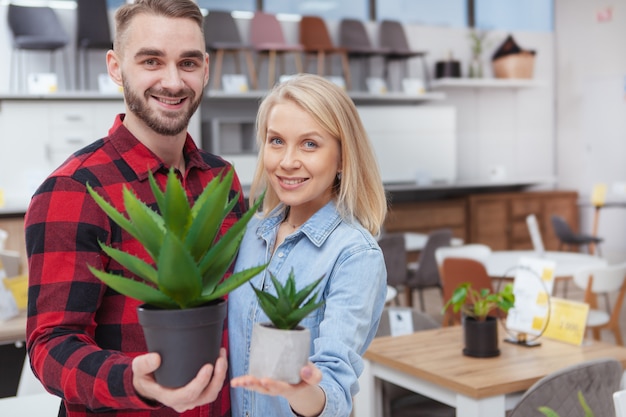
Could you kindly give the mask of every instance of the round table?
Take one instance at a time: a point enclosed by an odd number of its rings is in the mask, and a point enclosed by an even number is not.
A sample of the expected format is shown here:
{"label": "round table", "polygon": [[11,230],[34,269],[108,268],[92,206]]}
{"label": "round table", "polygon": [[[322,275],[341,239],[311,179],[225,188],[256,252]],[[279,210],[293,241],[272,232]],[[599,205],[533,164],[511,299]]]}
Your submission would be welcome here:
{"label": "round table", "polygon": [[555,278],[570,278],[575,273],[582,270],[608,266],[607,260],[596,256],[582,253],[573,252],[551,251],[545,252],[543,256],[536,252],[531,250],[520,250],[518,251],[494,251],[483,261],[486,267],[488,274],[493,278],[512,278],[515,274],[515,268],[519,263],[519,259],[523,257],[530,257],[548,259],[556,262],[555,274]]}

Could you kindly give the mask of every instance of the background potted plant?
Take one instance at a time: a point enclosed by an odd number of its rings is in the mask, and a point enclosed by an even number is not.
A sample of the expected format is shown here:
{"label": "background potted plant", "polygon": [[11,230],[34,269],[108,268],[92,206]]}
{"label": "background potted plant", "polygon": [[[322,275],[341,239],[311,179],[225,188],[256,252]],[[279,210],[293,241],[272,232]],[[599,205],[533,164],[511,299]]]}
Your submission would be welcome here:
{"label": "background potted plant", "polygon": [[115,291],[143,302],[137,309],[139,321],[143,328],[148,350],[161,354],[161,365],[154,374],[160,384],[169,387],[183,386],[193,378],[205,363],[214,363],[219,353],[226,310],[225,295],[246,282],[264,269],[265,264],[239,272],[223,280],[236,255],[248,222],[256,211],[262,199],[252,207],[222,236],[218,236],[223,220],[237,203],[239,196],[228,199],[234,174],[232,169],[211,180],[191,207],[183,187],[174,171],[169,172],[164,193],[150,172],[149,178],[150,186],[158,206],[159,214],[137,198],[131,189],[124,187],[123,192],[125,215],[109,203],[87,183],[88,192],[107,215],[123,229],[140,242],[153,262],[149,263],[139,257],[100,242],[101,249],[115,261],[144,281],[99,270],[89,265],[90,271]]}
{"label": "background potted plant", "polygon": [[443,307],[443,311],[451,307],[455,313],[461,311],[465,345],[463,352],[466,356],[479,357],[491,357],[499,355],[497,327],[497,317],[489,314],[500,311],[506,314],[513,306],[515,301],[513,290],[513,284],[506,284],[499,292],[493,292],[489,289],[473,289],[471,283],[467,282],[458,286],[451,297]]}
{"label": "background potted plant", "polygon": [[[583,393],[579,389],[578,394],[578,399],[582,409],[584,413],[584,417],[594,417],[594,413],[588,405],[584,397]],[[561,417],[558,413],[551,408],[546,406],[542,406],[537,409],[547,417]]]}
{"label": "background potted plant", "polygon": [[300,369],[307,364],[310,353],[310,331],[299,324],[306,316],[323,305],[323,301],[317,301],[319,291],[311,296],[316,287],[321,283],[323,276],[300,290],[296,291],[296,283],[295,274],[292,268],[284,285],[270,272],[270,277],[276,291],[276,295],[257,289],[250,283],[259,301],[260,306],[271,322],[255,323],[253,330],[250,352],[250,365],[249,374],[260,378],[266,377],[294,384],[300,381]]}

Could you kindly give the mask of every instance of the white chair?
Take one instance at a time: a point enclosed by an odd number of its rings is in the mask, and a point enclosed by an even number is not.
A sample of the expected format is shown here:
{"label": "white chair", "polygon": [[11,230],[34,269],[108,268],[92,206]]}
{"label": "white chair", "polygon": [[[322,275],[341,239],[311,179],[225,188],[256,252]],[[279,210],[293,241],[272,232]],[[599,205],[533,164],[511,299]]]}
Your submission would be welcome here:
{"label": "white chair", "polygon": [[537,254],[541,255],[545,255],[545,249],[542,237],[536,216],[533,214],[531,214],[526,217],[526,221],[529,232],[533,246],[533,248]]}
{"label": "white chair", "polygon": [[[620,263],[622,264],[612,265],[606,267],[583,271],[573,274],[573,280],[575,285],[585,291],[584,301],[590,305],[590,309],[587,320],[587,329],[592,329],[594,340],[600,340],[600,329],[607,329],[613,332],[616,344],[623,345],[620,327],[620,314],[623,301],[626,294],[626,263]],[[605,294],[607,306],[605,310],[598,309],[597,294]],[[608,304],[608,294],[617,293],[617,297],[612,309]]]}
{"label": "white chair", "polygon": [[438,267],[441,268],[444,259],[448,257],[465,258],[474,259],[483,262],[492,252],[489,246],[482,244],[467,244],[459,246],[439,247],[435,252],[435,256]]}
{"label": "white chair", "polygon": [[626,390],[621,390],[613,393],[613,400],[615,411],[616,417],[626,417]]}

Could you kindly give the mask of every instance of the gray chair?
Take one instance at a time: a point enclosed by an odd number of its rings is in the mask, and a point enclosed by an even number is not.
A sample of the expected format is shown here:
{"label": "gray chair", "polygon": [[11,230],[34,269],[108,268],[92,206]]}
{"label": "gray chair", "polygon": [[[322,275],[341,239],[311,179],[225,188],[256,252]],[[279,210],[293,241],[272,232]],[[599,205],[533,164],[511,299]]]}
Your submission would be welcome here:
{"label": "gray chair", "polygon": [[580,391],[595,417],[615,417],[615,411],[612,398],[614,392],[619,391],[623,371],[621,363],[615,359],[603,358],[583,362],[554,372],[539,380],[528,389],[508,417],[524,417],[540,415],[538,408],[543,406],[551,408],[561,416],[575,416],[584,414],[578,398],[578,392]]}
{"label": "gray chair", "polygon": [[[417,290],[419,295],[421,311],[425,311],[425,303],[423,290],[429,288],[438,288],[443,298],[442,285],[438,265],[435,256],[436,250],[441,247],[446,247],[451,245],[452,233],[451,229],[444,228],[433,231],[429,234],[424,248],[420,253],[417,264],[414,268],[410,266],[408,270],[407,280],[406,284],[410,291]],[[407,301],[412,305],[412,298]]]}
{"label": "gray chair", "polygon": [[[449,406],[393,384],[387,381],[382,381],[383,401],[383,417],[398,417],[402,416],[425,417],[451,417],[455,416],[455,409]],[[419,331],[439,328],[440,324],[433,318],[427,314],[408,307],[390,307],[384,309],[381,318],[379,326],[376,333],[376,337],[390,336],[391,332],[390,315],[396,313],[410,311],[412,323],[413,331]]]}
{"label": "gray chair", "polygon": [[[35,52],[48,52],[50,56],[50,64],[51,70],[56,72],[55,52],[62,51],[69,42],[69,37],[54,10],[49,7],[33,7],[8,4],[7,21],[13,37],[13,43],[10,82],[15,83],[19,91],[22,81],[19,75],[26,73],[22,67],[22,57],[20,52],[28,51]],[[70,84],[68,73],[67,56],[64,68],[66,87]]]}
{"label": "gray chair", "polygon": [[213,78],[213,88],[219,90],[221,87],[221,79],[224,56],[229,53],[233,58],[236,72],[241,74],[240,63],[240,52],[244,54],[246,61],[249,76],[252,89],[256,90],[258,86],[255,68],[250,45],[245,44],[242,40],[237,24],[230,11],[210,10],[204,21],[204,28],[207,51],[215,53],[215,59],[214,70],[211,74]]}
{"label": "gray chair", "polygon": [[[405,242],[405,237],[403,233],[385,233],[377,240],[383,254],[387,271],[387,284],[399,290],[406,288],[407,272],[406,266],[407,256]],[[395,299],[397,304],[398,294]]]}
{"label": "gray chair", "polygon": [[429,78],[428,67],[425,57],[427,52],[414,50],[410,48],[404,29],[401,22],[393,20],[384,20],[380,23],[379,32],[379,45],[390,50],[385,56],[384,72],[384,77],[389,79],[389,64],[394,61],[403,63],[404,71],[405,75],[409,75],[408,64],[409,59],[415,58],[419,58],[422,64],[422,75],[426,89],[428,89],[430,77]]}
{"label": "gray chair", "polygon": [[[112,48],[113,46],[109,21],[108,9],[106,0],[77,0],[77,13],[76,52],[76,85],[82,89],[89,89],[90,82],[89,71],[89,52],[93,50],[104,51]],[[105,60],[103,55],[101,61],[105,70],[104,66]]]}
{"label": "gray chair", "polygon": [[600,253],[600,249],[599,245],[604,239],[581,233],[576,233],[562,216],[556,215],[552,215],[551,219],[554,231],[560,242],[559,250],[565,247],[574,247],[577,249],[582,246],[587,248],[588,252],[593,254],[596,247],[599,255]]}

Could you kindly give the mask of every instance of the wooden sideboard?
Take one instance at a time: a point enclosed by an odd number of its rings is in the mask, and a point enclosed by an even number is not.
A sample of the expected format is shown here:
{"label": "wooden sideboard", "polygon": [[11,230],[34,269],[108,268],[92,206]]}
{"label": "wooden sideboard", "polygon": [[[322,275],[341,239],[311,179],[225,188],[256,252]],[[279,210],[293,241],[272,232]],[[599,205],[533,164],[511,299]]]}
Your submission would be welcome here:
{"label": "wooden sideboard", "polygon": [[389,232],[404,231],[427,233],[435,229],[446,227],[451,228],[455,237],[461,238],[467,243],[483,243],[496,250],[532,249],[532,244],[526,223],[526,215],[536,214],[546,250],[558,250],[559,242],[553,231],[550,218],[554,213],[563,216],[574,229],[578,231],[578,194],[574,191],[529,191],[527,192],[481,193],[441,200],[392,203],[385,225],[385,230]]}

